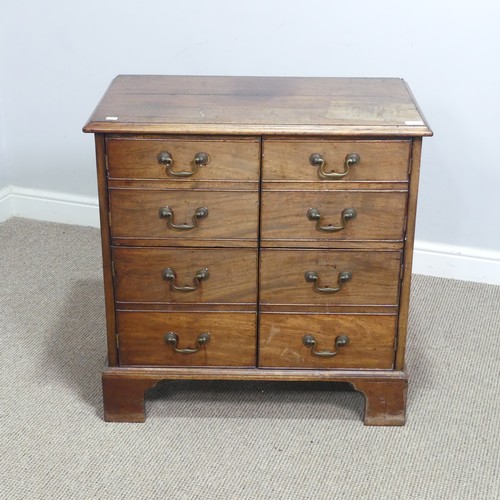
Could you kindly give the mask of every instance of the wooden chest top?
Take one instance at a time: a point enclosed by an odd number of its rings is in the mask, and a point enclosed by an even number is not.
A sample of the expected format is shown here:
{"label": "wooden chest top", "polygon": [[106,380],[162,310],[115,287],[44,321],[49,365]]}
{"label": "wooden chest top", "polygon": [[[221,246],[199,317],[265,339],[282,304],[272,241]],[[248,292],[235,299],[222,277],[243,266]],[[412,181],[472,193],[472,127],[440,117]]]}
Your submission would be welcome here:
{"label": "wooden chest top", "polygon": [[115,78],[83,130],[91,133],[238,134],[351,136],[428,136],[432,133],[403,79],[395,78],[325,78],[190,76],[139,76],[121,75]]}

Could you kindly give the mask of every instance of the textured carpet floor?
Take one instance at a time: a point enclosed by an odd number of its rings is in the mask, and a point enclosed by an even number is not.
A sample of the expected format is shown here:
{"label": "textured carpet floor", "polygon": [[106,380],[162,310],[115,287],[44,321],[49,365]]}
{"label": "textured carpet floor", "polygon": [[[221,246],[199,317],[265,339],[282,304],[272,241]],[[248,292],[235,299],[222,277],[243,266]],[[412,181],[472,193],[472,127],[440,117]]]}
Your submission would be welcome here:
{"label": "textured carpet floor", "polygon": [[410,376],[407,426],[400,428],[375,428],[362,426],[363,396],[351,391],[333,391],[331,384],[240,383],[226,382],[177,382],[160,385],[151,392],[147,402],[148,419],[145,424],[112,424],[102,422],[100,371],[105,362],[104,317],[99,237],[96,229],[12,219],[0,225],[0,311],[1,401],[0,498],[5,499],[317,499],[499,499],[500,397],[499,391],[500,287],[419,276],[414,277],[407,362]]}

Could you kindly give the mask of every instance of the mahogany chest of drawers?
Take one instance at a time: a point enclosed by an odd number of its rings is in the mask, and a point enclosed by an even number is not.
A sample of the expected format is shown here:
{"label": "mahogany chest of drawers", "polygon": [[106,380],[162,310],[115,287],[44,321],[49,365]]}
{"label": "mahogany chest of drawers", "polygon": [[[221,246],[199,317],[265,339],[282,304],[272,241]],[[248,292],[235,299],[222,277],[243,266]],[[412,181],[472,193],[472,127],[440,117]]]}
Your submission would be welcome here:
{"label": "mahogany chest of drawers", "polygon": [[104,415],[107,421],[144,421],[144,393],[162,379],[199,379],[343,381],[366,395],[365,423],[371,425],[402,425],[405,421],[407,378],[404,362],[417,193],[422,137],[432,135],[406,84],[400,79],[120,76],[114,80],[83,131],[95,133],[103,255],[109,367],[103,372]]}

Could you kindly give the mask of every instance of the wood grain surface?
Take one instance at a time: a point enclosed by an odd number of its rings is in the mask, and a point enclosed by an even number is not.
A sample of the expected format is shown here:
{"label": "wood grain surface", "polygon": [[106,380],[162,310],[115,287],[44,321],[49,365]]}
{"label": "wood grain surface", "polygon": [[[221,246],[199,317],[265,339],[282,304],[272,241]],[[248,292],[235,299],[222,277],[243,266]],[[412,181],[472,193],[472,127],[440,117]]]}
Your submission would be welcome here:
{"label": "wood grain surface", "polygon": [[[327,306],[340,305],[396,305],[398,301],[401,252],[395,251],[310,250],[285,250],[263,249],[261,253],[260,272],[260,302],[264,304],[319,305]],[[325,294],[316,292],[313,287],[313,283],[306,282],[304,275],[306,271],[314,271],[319,275],[319,287],[337,287],[339,273],[343,271],[351,271],[352,279],[343,285],[338,293]]]}
{"label": "wood grain surface", "polygon": [[369,370],[349,369],[311,369],[231,367],[222,368],[208,367],[147,367],[112,367],[105,370],[102,375],[104,411],[105,420],[116,422],[145,422],[144,392],[162,380],[249,380],[272,381],[307,381],[311,382],[324,381],[350,383],[354,389],[363,393],[366,399],[364,418],[365,425],[384,426],[404,425],[405,421],[406,398],[408,375],[403,371],[373,369]]}
{"label": "wood grain surface", "polygon": [[[258,192],[244,192],[192,190],[152,190],[110,189],[111,235],[114,239],[131,239],[151,240],[152,246],[158,243],[165,245],[200,246],[214,245],[221,246],[222,242],[231,247],[231,241],[250,246],[257,246],[258,231],[259,199]],[[173,223],[178,224],[192,224],[192,218],[197,208],[204,207],[208,208],[208,217],[198,220],[195,229],[185,230],[169,228],[166,219],[159,216],[159,208],[169,206],[174,213]],[[135,244],[131,240],[129,244]]]}
{"label": "wood grain surface", "polygon": [[[111,138],[106,141],[109,176],[113,178],[154,179],[168,179],[176,183],[180,186],[185,186],[187,181],[222,180],[227,181],[259,181],[260,171],[260,139],[255,137],[246,139],[232,139],[214,138],[210,140],[194,138],[163,137],[156,139],[137,139]],[[157,157],[160,152],[169,152],[172,158],[171,170],[175,173],[181,171],[192,171],[194,167],[194,159],[196,154],[202,152],[208,154],[210,160],[207,165],[199,167],[192,176],[182,178],[170,175],[164,165],[160,164]]]}
{"label": "wood grain surface", "polygon": [[[397,315],[385,315],[283,314],[260,314],[259,325],[259,367],[287,367],[329,369],[334,368],[389,369],[393,367],[394,357],[394,347]],[[338,354],[332,357],[320,357],[313,354],[310,348],[304,346],[302,339],[305,334],[312,335],[317,342],[316,351],[335,351],[335,338],[344,335],[349,337],[349,345],[338,348]]]}
{"label": "wood grain surface", "polygon": [[133,76],[121,75],[115,79],[84,128],[85,132],[236,134],[317,135],[379,135],[420,136],[433,134],[418,110],[403,80],[395,78],[287,78],[265,77],[229,77]]}
{"label": "wood grain surface", "polygon": [[115,334],[116,330],[115,323],[115,302],[112,271],[111,240],[109,224],[109,218],[108,191],[106,171],[105,138],[103,134],[95,134],[96,162],[99,199],[100,231],[101,235],[102,258],[104,289],[104,294],[106,317],[106,325],[108,360],[109,366],[116,366],[119,364],[115,340]]}
{"label": "wood grain surface", "polygon": [[[338,241],[403,241],[403,233],[407,195],[405,191],[401,192],[387,191],[308,191],[304,192],[279,190],[262,192],[261,209],[261,240],[271,245],[277,239],[291,247],[304,246],[334,248]],[[319,210],[321,217],[321,227],[345,227],[339,231],[331,232],[318,229],[315,220],[308,219],[307,212],[312,208]],[[345,223],[342,218],[343,210],[354,209],[357,217]]]}
{"label": "wood grain surface", "polygon": [[[316,181],[321,180],[323,183],[336,186],[347,182],[360,181],[394,182],[407,181],[411,141],[405,140],[401,141],[325,140],[294,140],[264,139],[263,144],[263,156],[262,175],[263,181]],[[340,179],[327,179],[320,176],[318,167],[311,165],[309,161],[310,154],[320,153],[325,162],[324,171],[328,173],[332,172],[343,173],[346,156],[351,153],[357,153],[360,157],[360,162],[351,167],[348,174]]]}
{"label": "wood grain surface", "polygon": [[398,327],[398,341],[395,368],[402,370],[405,366],[405,361],[406,343],[408,324],[410,301],[412,270],[417,204],[417,199],[419,183],[420,167],[422,144],[422,138],[416,138],[413,142],[410,192],[407,209],[408,213],[408,222],[406,231],[403,264],[404,271],[401,286]]}
{"label": "wood grain surface", "polygon": [[[215,249],[133,248],[114,248],[112,255],[115,273],[115,288],[116,298],[122,308],[128,302],[149,303],[233,303],[257,304],[257,251],[250,249]],[[169,284],[162,276],[163,270],[167,268],[173,269],[177,277],[175,282],[177,286],[192,286],[197,271],[207,268],[209,272],[209,278],[202,282],[197,290],[189,292],[171,291]]]}
{"label": "wood grain surface", "polygon": [[[193,311],[188,313],[134,312],[120,312],[117,316],[117,324],[120,346],[119,351],[121,365],[203,366],[256,366],[256,313],[202,313]],[[165,342],[165,334],[170,331],[175,332],[179,339],[177,347],[181,349],[194,349],[198,347],[196,341],[200,333],[209,333],[210,341],[197,352],[190,354],[176,353],[172,345]]]}

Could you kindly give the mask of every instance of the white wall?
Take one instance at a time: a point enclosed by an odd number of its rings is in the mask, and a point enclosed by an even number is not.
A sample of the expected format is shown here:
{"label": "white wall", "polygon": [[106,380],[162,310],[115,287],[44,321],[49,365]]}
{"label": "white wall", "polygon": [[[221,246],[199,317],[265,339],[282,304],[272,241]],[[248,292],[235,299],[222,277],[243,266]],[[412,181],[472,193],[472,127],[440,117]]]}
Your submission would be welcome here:
{"label": "white wall", "polygon": [[[122,0],[71,2],[59,0],[3,2],[1,26],[2,47],[0,67],[4,103],[3,152],[4,179],[22,198],[46,191],[64,193],[95,210],[96,187],[92,136],[81,134],[81,127],[115,74],[188,74],[338,76],[402,76],[408,81],[436,135],[425,141],[417,226],[417,247],[435,253],[480,255],[495,264],[500,264],[500,171],[496,149],[500,111],[500,67],[498,63],[500,3],[496,1],[422,0],[413,3],[390,0],[331,1],[255,0],[249,3],[226,0],[167,2],[163,0],[138,1]],[[482,279],[474,274],[469,279]]]}
{"label": "white wall", "polygon": [[5,160],[5,134],[4,132],[6,120],[5,119],[3,109],[3,97],[2,80],[0,77],[0,192],[6,187],[7,181],[7,170]]}
{"label": "white wall", "polygon": [[[3,111],[3,104],[2,79],[0,73],[0,222],[8,218],[12,213],[10,200],[9,202],[7,195],[9,191],[7,173],[7,167],[5,159],[5,149],[4,137],[5,119]],[[2,52],[2,45],[0,45],[0,55]],[[1,38],[2,35],[0,33],[0,42],[2,41]]]}

